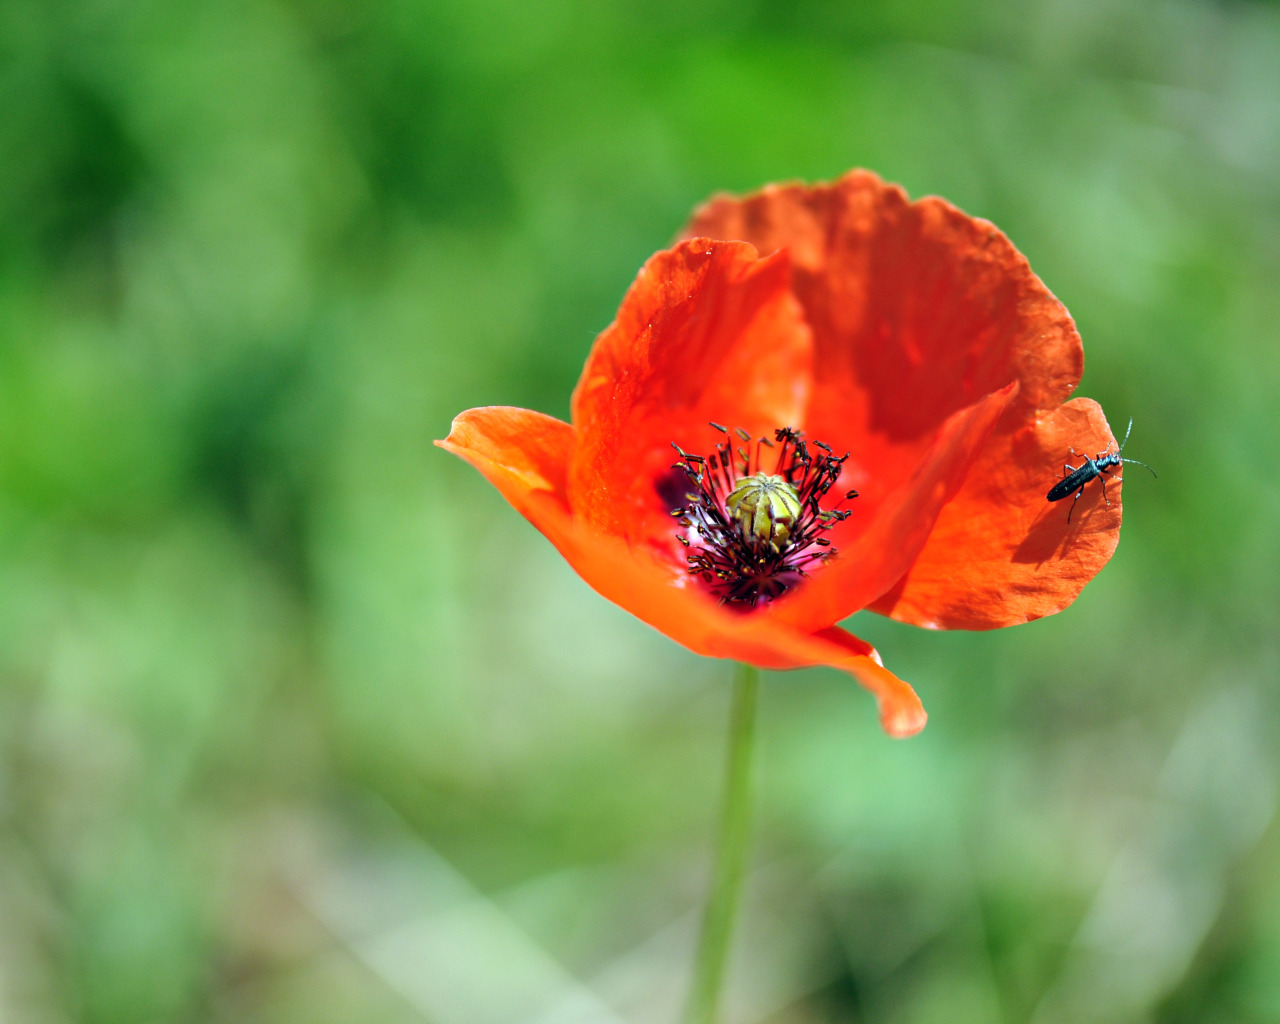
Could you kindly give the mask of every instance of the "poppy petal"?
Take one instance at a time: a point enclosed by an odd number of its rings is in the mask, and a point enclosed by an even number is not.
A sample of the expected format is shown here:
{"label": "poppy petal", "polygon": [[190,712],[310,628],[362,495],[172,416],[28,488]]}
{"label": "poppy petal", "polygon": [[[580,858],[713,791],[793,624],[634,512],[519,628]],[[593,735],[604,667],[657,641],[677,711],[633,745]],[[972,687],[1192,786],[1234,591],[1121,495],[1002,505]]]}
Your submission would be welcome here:
{"label": "poppy petal", "polygon": [[568,465],[577,443],[575,430],[571,425],[541,413],[520,408],[494,406],[468,410],[454,418],[449,437],[434,444],[468,461],[484,475],[517,510],[529,517],[526,509],[531,493],[548,493],[565,504]]}
{"label": "poppy petal", "polygon": [[600,531],[572,515],[557,484],[575,442],[572,426],[528,410],[493,407],[469,410],[455,419],[449,438],[435,443],[473,464],[549,540],[591,588],[696,653],[748,662],[765,668],[784,669],[826,664],[849,673],[878,699],[883,727],[893,736],[909,736],[923,728],[926,716],[913,689],[884,668],[871,646],[837,628],[810,633],[759,614],[730,612],[693,585],[690,579],[615,536]]}
{"label": "poppy petal", "polygon": [[927,722],[927,714],[916,693],[909,685],[885,669],[878,652],[863,640],[838,627],[832,627],[815,634],[815,639],[834,644],[848,651],[848,662],[838,662],[834,658],[824,663],[849,671],[877,698],[882,728],[894,738],[907,738],[921,731]]}
{"label": "poppy petal", "polygon": [[[1091,399],[1076,398],[1036,421],[997,430],[974,465],[964,487],[945,508],[913,567],[898,585],[870,607],[901,621],[934,628],[988,629],[1017,624],[1052,614],[1068,606],[1109,560],[1117,547],[1122,516],[1121,475],[1107,473],[1106,500],[1097,480],[1087,485],[1068,522],[1074,498],[1049,504],[1046,492],[1060,479],[1063,464],[1081,465],[1071,454],[1113,451],[1116,443],[1101,408]],[[1046,477],[1048,465],[1059,471]]]}
{"label": "poppy petal", "polygon": [[1058,406],[1075,389],[1083,368],[1083,348],[1068,312],[1033,273],[1024,257],[993,224],[967,215],[938,196],[910,202],[904,191],[865,171],[855,171],[828,185],[774,185],[747,197],[718,196],[696,211],[686,233],[751,242],[762,254],[786,249],[792,257],[794,287],[814,336],[815,388],[805,430],[839,448],[853,447],[849,440],[877,434],[900,444],[930,435],[948,416],[1016,378],[1021,388],[1011,416]]}
{"label": "poppy petal", "polygon": [[868,643],[838,627],[831,627],[812,633],[792,628],[762,616],[741,616],[726,612],[694,595],[714,617],[698,624],[699,634],[689,633],[695,642],[676,637],[696,653],[747,662],[764,668],[787,669],[825,665],[846,672],[876,698],[882,728],[894,738],[906,738],[922,731],[927,721],[927,713],[913,688],[884,667],[878,652]]}
{"label": "poppy petal", "polygon": [[711,419],[758,435],[800,421],[808,399],[812,373],[812,340],[790,286],[790,261],[784,252],[762,260],[748,244],[694,239],[658,253],[648,261],[623,300],[616,319],[596,340],[574,393],[571,410],[580,441],[569,472],[569,499],[575,514],[605,531],[633,540],[650,539],[670,548],[670,502],[661,501],[655,484],[671,470],[673,442],[696,451],[714,434],[706,423]]}
{"label": "poppy petal", "polygon": [[1065,513],[1050,518],[1043,468],[1067,460],[1069,446],[1101,452],[1111,436],[1099,409],[1064,402],[1078,383],[1083,366],[1082,344],[1069,315],[1000,230],[933,196],[911,203],[902,190],[865,171],[856,171],[827,186],[774,185],[746,198],[717,197],[694,214],[690,233],[749,241],[763,253],[785,248],[792,254],[794,286],[815,336],[815,388],[806,431],[852,453],[873,505],[879,488],[897,486],[895,473],[919,460],[919,439],[932,419],[995,381],[1017,379],[1021,389],[955,497],[946,505],[910,573],[871,607],[901,620],[941,628],[994,628],[1050,614],[1068,605],[1109,558],[1117,543],[1120,505],[1064,540]]}
{"label": "poppy petal", "polygon": [[882,501],[870,519],[859,527],[860,533],[846,541],[835,535],[840,555],[793,592],[770,606],[769,614],[797,625],[835,623],[868,605],[896,583],[930,539],[935,522],[959,490],[1007,407],[1017,398],[1018,386],[1015,381],[949,418],[910,478]]}

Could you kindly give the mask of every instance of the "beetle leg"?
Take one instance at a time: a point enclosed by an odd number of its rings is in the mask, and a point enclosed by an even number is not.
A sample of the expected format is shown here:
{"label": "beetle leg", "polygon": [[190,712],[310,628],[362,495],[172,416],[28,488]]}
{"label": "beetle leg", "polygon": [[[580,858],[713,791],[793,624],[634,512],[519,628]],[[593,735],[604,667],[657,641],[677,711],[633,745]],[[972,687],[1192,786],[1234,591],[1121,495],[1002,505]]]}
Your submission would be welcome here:
{"label": "beetle leg", "polygon": [[1071,507],[1068,513],[1068,524],[1070,523],[1072,514],[1074,510],[1075,505],[1083,494],[1085,489],[1083,485],[1076,494]]}

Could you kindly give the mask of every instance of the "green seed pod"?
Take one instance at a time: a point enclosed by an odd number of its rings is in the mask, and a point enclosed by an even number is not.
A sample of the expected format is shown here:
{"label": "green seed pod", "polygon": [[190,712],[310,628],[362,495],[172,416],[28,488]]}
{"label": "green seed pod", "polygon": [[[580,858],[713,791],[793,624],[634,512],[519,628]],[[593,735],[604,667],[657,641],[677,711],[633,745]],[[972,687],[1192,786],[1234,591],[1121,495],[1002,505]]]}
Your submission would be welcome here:
{"label": "green seed pod", "polygon": [[782,477],[761,472],[742,478],[724,502],[731,517],[740,524],[745,537],[769,543],[776,549],[786,542],[801,511],[801,503],[796,488]]}

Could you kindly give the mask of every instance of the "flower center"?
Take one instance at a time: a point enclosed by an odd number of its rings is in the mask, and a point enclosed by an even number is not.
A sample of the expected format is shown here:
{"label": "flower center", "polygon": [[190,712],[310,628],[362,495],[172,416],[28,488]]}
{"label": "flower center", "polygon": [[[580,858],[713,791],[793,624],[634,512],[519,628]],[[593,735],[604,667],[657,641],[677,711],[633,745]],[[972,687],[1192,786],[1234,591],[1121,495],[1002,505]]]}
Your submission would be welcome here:
{"label": "flower center", "polygon": [[[837,457],[823,442],[813,441],[814,453],[798,431],[784,427],[774,432],[774,441],[761,437],[753,445],[750,435],[741,429],[734,431],[743,444],[734,448],[730,440],[716,444],[715,451],[704,456],[687,453],[673,443],[680,457],[674,468],[683,471],[690,485],[685,505],[671,511],[685,529],[676,537],[688,550],[688,573],[704,580],[722,602],[750,608],[775,599],[809,575],[808,569],[837,555],[825,532],[852,513],[834,508],[822,509],[821,502],[838,478],[848,455]],[[849,491],[834,504],[857,497],[857,491]],[[728,429],[713,422],[710,426],[727,435]],[[773,463],[772,472],[761,467],[765,460]]]}
{"label": "flower center", "polygon": [[777,550],[788,540],[792,527],[802,512],[798,491],[792,484],[780,476],[757,472],[742,479],[724,501],[726,510],[737,523],[745,538],[748,534],[753,541],[767,543]]}

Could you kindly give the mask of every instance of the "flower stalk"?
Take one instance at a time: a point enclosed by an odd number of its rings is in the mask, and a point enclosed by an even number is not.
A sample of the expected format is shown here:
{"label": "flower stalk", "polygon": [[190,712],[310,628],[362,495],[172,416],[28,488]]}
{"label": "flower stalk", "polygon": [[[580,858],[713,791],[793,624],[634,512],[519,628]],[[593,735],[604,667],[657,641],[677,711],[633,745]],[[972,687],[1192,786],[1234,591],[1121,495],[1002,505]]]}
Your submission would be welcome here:
{"label": "flower stalk", "polygon": [[716,1021],[734,921],[737,912],[747,860],[752,814],[752,768],[759,687],[759,670],[751,665],[739,664],[733,688],[722,812],[711,893],[705,912],[683,1024],[712,1024]]}

